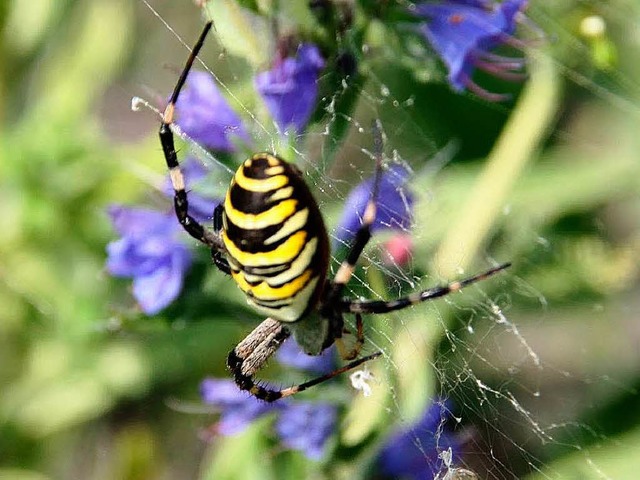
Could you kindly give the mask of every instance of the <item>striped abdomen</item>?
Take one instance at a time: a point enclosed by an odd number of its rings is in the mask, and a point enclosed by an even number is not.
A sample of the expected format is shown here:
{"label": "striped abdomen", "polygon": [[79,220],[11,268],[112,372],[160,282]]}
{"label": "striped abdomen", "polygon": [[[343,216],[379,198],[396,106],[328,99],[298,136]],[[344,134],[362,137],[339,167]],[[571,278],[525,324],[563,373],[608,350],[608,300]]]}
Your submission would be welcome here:
{"label": "striped abdomen", "polygon": [[245,161],[238,169],[227,192],[224,205],[222,236],[233,278],[255,308],[280,321],[293,322],[305,315],[317,302],[325,281],[328,263],[328,240],[326,230],[316,202],[300,174],[295,168],[283,160],[270,154],[260,153]]}

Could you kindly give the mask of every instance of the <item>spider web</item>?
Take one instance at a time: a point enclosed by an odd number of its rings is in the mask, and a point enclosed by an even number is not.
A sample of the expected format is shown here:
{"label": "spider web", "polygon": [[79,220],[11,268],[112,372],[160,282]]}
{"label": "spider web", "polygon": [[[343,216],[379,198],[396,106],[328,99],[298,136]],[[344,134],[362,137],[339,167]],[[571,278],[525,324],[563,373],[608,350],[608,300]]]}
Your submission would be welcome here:
{"label": "spider web", "polygon": [[[411,427],[431,398],[443,403],[443,412],[450,407],[457,434],[465,438],[463,464],[453,463],[446,448],[440,452],[445,465],[438,478],[464,478],[464,468],[482,478],[561,478],[568,473],[551,460],[577,455],[582,478],[614,478],[589,447],[618,442],[603,431],[589,413],[618,396],[635,395],[628,359],[625,373],[617,371],[614,365],[598,364],[593,335],[585,340],[570,336],[582,332],[575,325],[562,329],[564,312],[551,303],[547,291],[535,282],[542,274],[522,277],[509,271],[459,293],[388,315],[366,317],[367,351],[382,350],[384,358],[368,366],[374,373],[372,397],[357,396],[347,416],[355,426],[346,433],[346,442],[356,442],[377,426]],[[313,186],[319,205],[335,223],[339,208],[352,186],[372,175],[375,156],[369,124],[378,119],[386,139],[384,153],[386,164],[402,164],[413,171],[406,188],[416,193],[416,217],[412,226],[404,231],[412,237],[416,252],[407,265],[396,265],[384,256],[383,244],[392,234],[375,235],[361,259],[359,269],[349,286],[350,296],[384,300],[473,274],[508,259],[535,271],[534,261],[555,248],[547,230],[526,229],[520,241],[530,245],[528,258],[498,258],[496,243],[486,236],[477,261],[453,271],[438,263],[436,256],[453,206],[465,208],[464,194],[446,172],[468,177],[471,185],[481,172],[477,165],[457,164],[453,159],[466,147],[456,137],[442,145],[419,120],[415,95],[396,89],[392,78],[374,69],[366,85],[358,90],[358,107],[350,117],[331,110],[345,90],[325,99],[326,111],[323,121],[299,138],[294,147],[276,133],[275,127],[254,111],[259,107],[242,93],[238,85],[247,81],[248,70],[216,31],[205,48],[204,67],[217,79],[218,85],[248,125],[257,150],[279,151],[286,145],[295,153],[295,160]],[[609,84],[594,81],[591,76],[540,48],[536,53],[562,75],[565,82],[589,99],[584,104],[595,104],[637,122],[640,109],[629,92],[638,92],[638,84],[620,67],[608,71]],[[197,12],[178,26],[177,9],[144,1],[146,14],[156,19],[179,55],[172,57],[179,64],[200,25]],[[549,37],[557,35],[558,43],[582,57],[590,55],[585,40],[561,25],[534,1],[528,12]],[[606,333],[630,328],[615,315],[622,308],[597,299],[581,301],[585,329],[603,328]],[[551,143],[575,145],[585,140],[586,134],[566,120],[551,135]],[[347,121],[350,127],[341,150],[333,159],[323,155],[331,145],[331,126],[337,121]],[[231,174],[230,168],[202,150],[201,159],[212,169],[221,171],[218,188],[225,189]],[[508,107],[475,99],[477,104],[506,117]],[[510,215],[511,204],[520,200],[505,198],[503,223],[517,225]],[[623,13],[603,7],[602,14],[628,26]],[[335,253],[330,267],[334,274],[343,257]],[[417,431],[414,444],[429,456]],[[340,241],[329,224],[333,244],[340,247]],[[617,334],[611,344],[625,335]],[[212,62],[212,50],[219,56]]]}

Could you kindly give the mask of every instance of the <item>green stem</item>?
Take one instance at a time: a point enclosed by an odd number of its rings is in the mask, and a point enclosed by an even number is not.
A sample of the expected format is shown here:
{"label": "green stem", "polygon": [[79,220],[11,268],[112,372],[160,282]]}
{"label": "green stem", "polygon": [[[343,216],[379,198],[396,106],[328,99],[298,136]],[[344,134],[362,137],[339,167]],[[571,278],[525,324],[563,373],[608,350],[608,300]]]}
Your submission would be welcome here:
{"label": "green stem", "polygon": [[485,167],[467,199],[459,206],[457,218],[454,218],[437,254],[434,267],[440,277],[449,278],[454,276],[459,268],[466,268],[476,256],[489,236],[496,219],[507,202],[513,186],[523,171],[528,161],[534,158],[534,152],[546,137],[546,131],[554,119],[558,102],[558,83],[554,66],[550,58],[540,55],[531,65],[531,77],[501,135],[489,156]]}

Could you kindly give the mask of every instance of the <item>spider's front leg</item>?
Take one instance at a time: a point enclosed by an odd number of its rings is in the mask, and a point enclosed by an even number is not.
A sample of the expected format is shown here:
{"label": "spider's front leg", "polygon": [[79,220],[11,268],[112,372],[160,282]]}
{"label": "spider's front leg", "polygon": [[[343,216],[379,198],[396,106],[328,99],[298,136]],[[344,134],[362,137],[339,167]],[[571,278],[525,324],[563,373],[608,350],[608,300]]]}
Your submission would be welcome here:
{"label": "spider's front leg", "polygon": [[212,233],[206,229],[193,217],[189,214],[187,193],[183,174],[180,168],[174,143],[174,136],[170,126],[174,123],[175,108],[181,91],[184,86],[187,76],[198,54],[213,23],[208,22],[205,26],[185,65],[163,114],[159,132],[159,136],[174,192],[174,207],[177,218],[187,233],[199,241],[211,247],[219,250],[224,248],[220,236]]}
{"label": "spider's front leg", "polygon": [[372,235],[372,228],[377,215],[377,205],[378,197],[383,171],[383,140],[380,122],[376,120],[373,124],[373,130],[376,164],[373,186],[369,200],[366,205],[362,218],[362,222],[356,233],[353,241],[349,248],[346,258],[341,264],[333,280],[330,284],[326,291],[321,311],[325,316],[329,314],[334,305],[338,304],[343,290],[351,278],[355,270],[357,262],[369,241]]}
{"label": "spider's front leg", "polygon": [[[219,270],[228,275],[231,275],[231,268],[228,261],[224,255],[224,251],[214,245],[211,250],[212,259],[214,264]],[[214,210],[213,219],[213,223],[214,233],[219,236],[224,227],[223,220],[224,208],[222,204],[218,204]]]}

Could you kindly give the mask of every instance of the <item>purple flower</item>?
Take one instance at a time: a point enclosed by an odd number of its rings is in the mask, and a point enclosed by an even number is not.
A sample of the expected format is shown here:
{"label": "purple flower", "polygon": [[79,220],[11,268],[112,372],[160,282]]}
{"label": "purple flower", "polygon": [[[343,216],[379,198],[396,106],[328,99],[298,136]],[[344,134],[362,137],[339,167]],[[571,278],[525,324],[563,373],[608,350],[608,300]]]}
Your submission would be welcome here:
{"label": "purple flower", "polygon": [[[232,380],[205,379],[201,385],[201,394],[204,402],[219,409],[222,414],[213,429],[217,434],[230,435],[240,432],[257,419],[270,413],[275,413],[276,417],[275,432],[284,446],[290,449],[302,451],[309,459],[319,460],[325,452],[328,439],[335,429],[337,414],[336,407],[327,403],[315,403],[298,401],[294,398],[285,399],[272,403],[266,403],[240,390]],[[319,356],[315,357],[304,354],[293,339],[289,339],[279,350],[277,354],[278,361],[282,364],[304,369],[319,374],[328,373],[335,368],[335,349],[329,349]]]}
{"label": "purple flower", "polygon": [[325,452],[328,439],[335,429],[337,415],[335,406],[325,403],[291,402],[281,412],[276,422],[276,431],[282,442],[288,448],[302,451],[309,459],[320,460]]}
{"label": "purple flower", "polygon": [[176,123],[190,138],[208,148],[215,150],[229,152],[234,151],[234,146],[229,139],[231,135],[235,135],[244,140],[248,140],[248,136],[240,118],[231,108],[219,91],[212,77],[207,72],[191,71],[176,105]]}
{"label": "purple flower", "polygon": [[221,410],[221,416],[215,427],[215,431],[223,435],[233,435],[241,432],[255,420],[280,408],[278,403],[267,403],[259,400],[255,397],[239,389],[233,380],[205,379],[201,384],[200,391],[204,402]]}
{"label": "purple flower", "polygon": [[420,30],[443,60],[449,70],[448,79],[454,90],[460,92],[467,89],[480,96],[493,101],[505,100],[508,96],[490,93],[472,81],[473,71],[478,68],[500,78],[508,80],[522,80],[525,76],[519,72],[525,65],[523,59],[500,56],[490,52],[501,44],[514,43],[512,36],[515,30],[519,13],[526,8],[527,0],[506,0],[499,4],[488,0],[451,0],[438,3],[422,3],[416,6],[413,13],[426,20],[419,26]]}
{"label": "purple flower", "polygon": [[[407,230],[412,224],[412,210],[414,199],[410,191],[404,187],[409,175],[409,170],[399,165],[394,165],[387,170],[383,172],[380,182],[377,200],[377,213],[375,221],[372,227],[372,231],[384,229],[392,229]],[[362,217],[367,204],[370,199],[374,181],[373,177],[362,182],[352,190],[346,200],[341,219],[335,232],[338,240],[342,242],[348,241],[352,238],[362,222]]]}
{"label": "purple flower", "polygon": [[335,428],[336,420],[336,408],[330,404],[321,403],[299,402],[293,399],[287,399],[272,403],[266,403],[239,389],[237,385],[231,380],[205,379],[201,385],[201,395],[205,403],[213,406],[220,411],[220,418],[213,428],[214,432],[224,435],[233,435],[241,432],[253,422],[266,415],[272,413],[276,415],[276,425],[275,432],[285,447],[303,452],[308,458],[316,460],[321,458],[326,448],[327,441]]}
{"label": "purple flower", "polygon": [[107,245],[108,257],[106,267],[112,275],[122,277],[133,277],[133,294],[143,311],[149,315],[155,314],[170,304],[179,294],[182,288],[184,276],[191,263],[191,255],[186,246],[178,240],[182,230],[173,213],[163,213],[148,209],[127,207],[115,205],[109,208],[109,214],[116,231],[123,237]]}
{"label": "purple flower", "polygon": [[[403,478],[420,480],[433,479],[441,471],[445,471],[450,465],[454,465],[460,461],[461,443],[455,435],[446,429],[445,422],[452,416],[447,403],[439,402],[433,402],[428,407],[421,418],[416,424],[395,433],[388,439],[377,458],[377,465],[385,478]],[[451,459],[448,466],[441,458],[441,454],[451,449]]]}
{"label": "purple flower", "polygon": [[278,362],[284,365],[304,370],[318,374],[325,374],[333,371],[336,367],[336,360],[335,347],[333,346],[323,351],[321,355],[315,356],[308,355],[302,351],[294,339],[290,337],[279,349],[276,355]]}
{"label": "purple flower", "polygon": [[262,97],[270,113],[282,133],[293,126],[297,134],[304,130],[315,108],[318,91],[317,79],[324,66],[324,61],[317,47],[312,44],[302,44],[298,49],[296,58],[286,58],[278,62],[271,70],[258,74],[255,78],[255,85],[257,90]]}
{"label": "purple flower", "polygon": [[[193,191],[194,187],[207,176],[207,170],[200,161],[192,157],[187,157],[181,164],[181,169],[183,173],[188,191],[189,213],[191,215],[199,221],[205,223],[211,219],[216,206],[222,200],[215,200],[204,196]],[[169,176],[168,175],[162,190],[168,197],[173,198],[174,192]]]}

